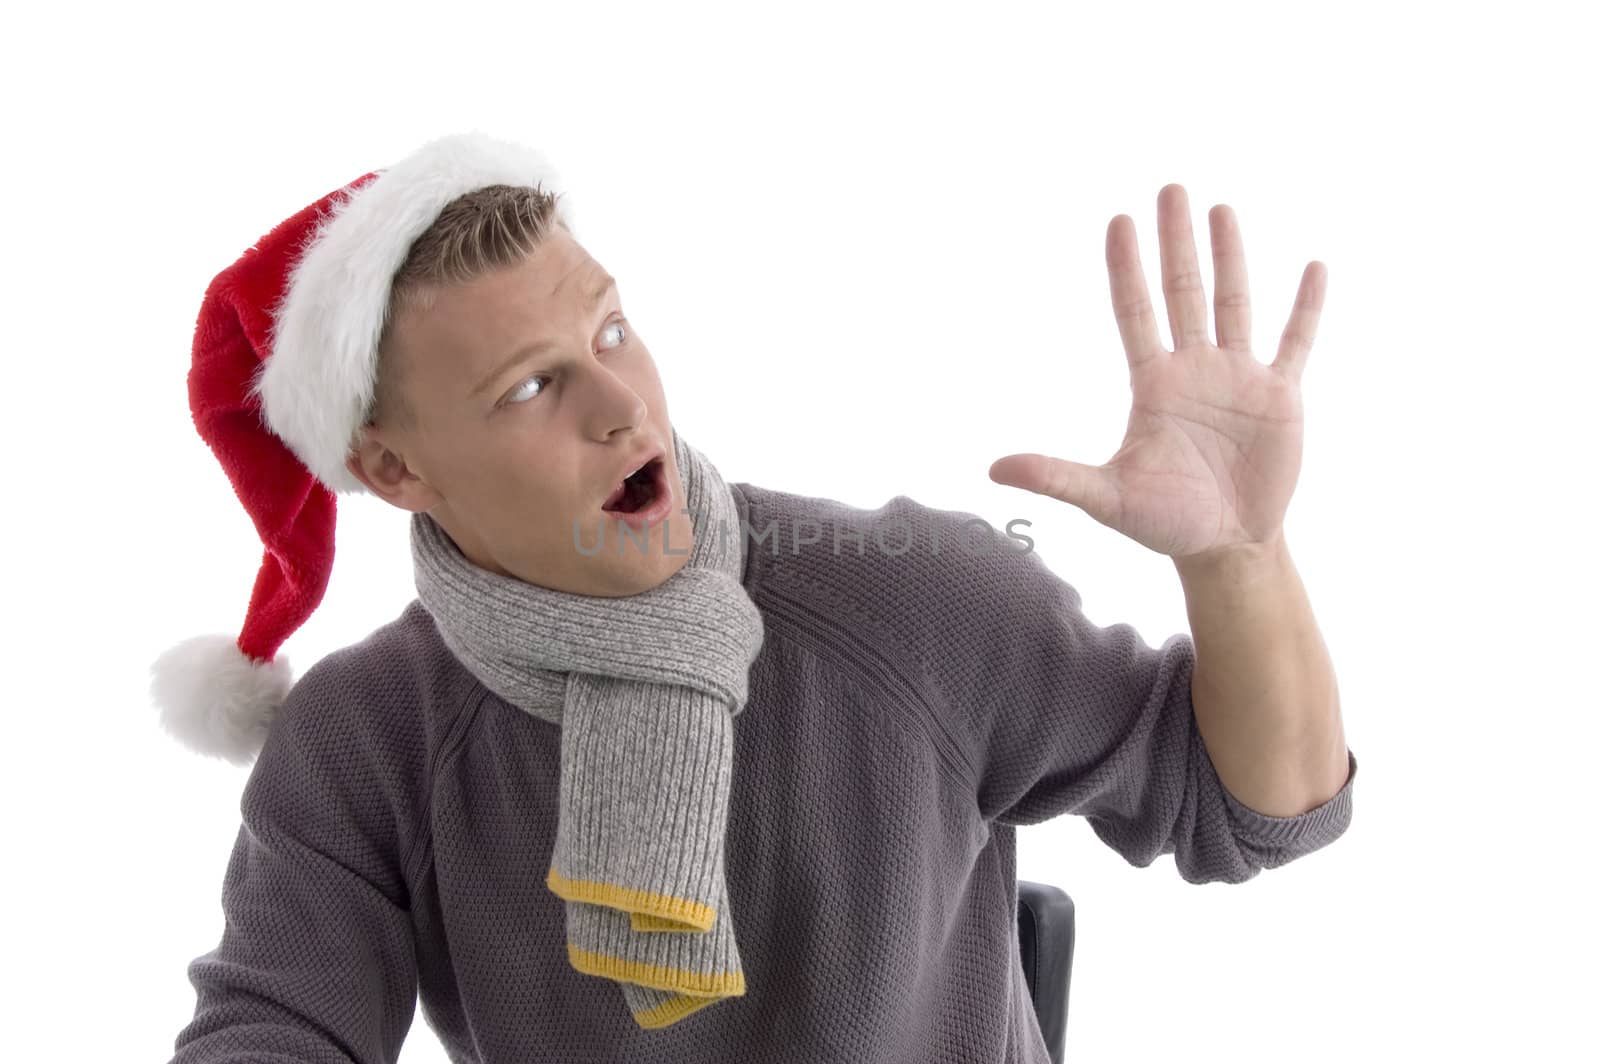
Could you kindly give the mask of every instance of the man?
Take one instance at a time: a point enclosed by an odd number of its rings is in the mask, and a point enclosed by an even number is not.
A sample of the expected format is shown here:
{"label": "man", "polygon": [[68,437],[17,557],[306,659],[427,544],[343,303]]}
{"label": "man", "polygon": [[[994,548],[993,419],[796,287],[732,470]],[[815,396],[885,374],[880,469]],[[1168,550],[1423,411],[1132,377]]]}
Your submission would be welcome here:
{"label": "man", "polygon": [[[693,526],[680,507],[684,493],[672,448],[672,428],[663,387],[650,353],[621,310],[620,287],[561,224],[548,222],[535,234],[532,254],[466,282],[431,289],[426,311],[409,307],[394,324],[393,340],[380,363],[380,407],[347,467],[372,493],[403,510],[429,513],[474,565],[577,595],[630,596],[663,583],[683,566],[693,542]],[[603,544],[619,519],[604,509],[608,498],[630,473],[657,462],[675,505],[637,541],[642,549],[575,549],[575,545]]]}
{"label": "man", "polygon": [[[1212,213],[1219,264],[1219,347],[1206,341],[1181,188],[1164,189],[1158,206],[1176,352],[1156,340],[1129,223],[1113,220],[1107,254],[1134,381],[1134,414],[1123,450],[1101,469],[1030,454],[998,460],[993,478],[1069,502],[1176,560],[1195,632],[1150,649],[1128,625],[1091,625],[1070,585],[973,515],[927,508],[903,495],[872,511],[723,479],[670,421],[663,386],[614,279],[580,244],[546,162],[528,150],[474,134],[443,139],[309,207],[264,238],[208,290],[190,380],[196,416],[268,545],[242,635],[192,639],[159,661],[155,686],[167,726],[197,750],[254,762],[223,890],[223,941],[189,966],[199,1003],[174,1059],[194,1063],[257,1050],[312,1060],[396,1060],[419,996],[427,1021],[456,1060],[1046,1061],[1048,1052],[1026,998],[1016,939],[1015,826],[1076,812],[1134,866],[1170,852],[1186,880],[1240,882],[1328,844],[1349,826],[1355,760],[1345,747],[1328,662],[1282,544],[1281,521],[1298,464],[1297,376],[1321,300],[1321,270],[1308,270],[1284,354],[1269,368],[1249,357],[1237,236],[1226,211]],[[292,685],[277,647],[317,604],[332,560],[333,492],[362,489],[410,514],[418,600],[362,641],[328,655]]]}

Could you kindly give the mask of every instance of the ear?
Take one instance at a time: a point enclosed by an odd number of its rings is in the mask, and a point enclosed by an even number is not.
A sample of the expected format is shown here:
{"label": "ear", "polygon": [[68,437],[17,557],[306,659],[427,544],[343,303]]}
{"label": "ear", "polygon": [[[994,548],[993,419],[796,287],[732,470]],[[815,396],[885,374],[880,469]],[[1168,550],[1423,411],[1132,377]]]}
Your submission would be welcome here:
{"label": "ear", "polygon": [[359,442],[346,461],[346,468],[375,495],[394,506],[412,512],[427,512],[442,502],[442,496],[409,468],[402,457],[390,449],[369,425],[362,428]]}

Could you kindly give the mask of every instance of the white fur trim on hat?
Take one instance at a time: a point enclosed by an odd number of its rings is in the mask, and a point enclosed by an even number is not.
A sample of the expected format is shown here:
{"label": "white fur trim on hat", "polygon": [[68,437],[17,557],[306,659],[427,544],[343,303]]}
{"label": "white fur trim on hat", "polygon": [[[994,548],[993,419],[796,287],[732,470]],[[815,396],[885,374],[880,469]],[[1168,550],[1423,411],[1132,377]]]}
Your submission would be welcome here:
{"label": "white fur trim on hat", "polygon": [[232,635],[207,634],[186,639],[165,651],[152,665],[150,690],[165,730],[189,749],[240,765],[249,765],[262,748],[267,731],[293,684],[292,668],[281,652],[268,662],[255,662],[241,651]]}
{"label": "white fur trim on hat", "polygon": [[394,278],[414,242],[455,198],[489,185],[536,186],[560,195],[555,209],[569,231],[576,232],[558,173],[539,151],[475,131],[436,138],[359,188],[340,193],[290,273],[282,300],[274,312],[271,352],[251,389],[260,397],[267,425],[324,485],[337,493],[362,493],[367,489],[345,466],[374,396],[378,348]]}

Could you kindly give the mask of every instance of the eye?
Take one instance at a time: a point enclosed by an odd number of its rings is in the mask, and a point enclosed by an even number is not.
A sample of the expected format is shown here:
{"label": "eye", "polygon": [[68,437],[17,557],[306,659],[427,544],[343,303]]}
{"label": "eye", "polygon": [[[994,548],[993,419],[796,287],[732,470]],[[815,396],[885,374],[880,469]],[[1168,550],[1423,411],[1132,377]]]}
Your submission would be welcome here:
{"label": "eye", "polygon": [[[525,398],[516,398],[522,394],[524,389],[530,382],[548,380],[547,375],[537,374],[527,378],[522,382],[502,400],[501,406],[527,401]],[[525,397],[528,398],[536,398],[538,393]],[[544,390],[540,387],[540,394]]]}
{"label": "eye", "polygon": [[[546,381],[550,379],[547,374],[535,374],[525,379],[502,400],[501,406],[521,403],[537,397],[544,391],[542,386],[533,394],[524,395],[524,389],[530,384],[537,381]],[[602,330],[602,335],[609,333],[620,333],[619,337],[610,347],[617,347],[625,343],[629,335],[626,319],[620,317],[608,323]]]}
{"label": "eye", "polygon": [[618,318],[607,324],[602,333],[615,329],[620,330],[622,335],[617,341],[617,346],[626,341],[629,334],[627,330],[626,319],[622,318]]}

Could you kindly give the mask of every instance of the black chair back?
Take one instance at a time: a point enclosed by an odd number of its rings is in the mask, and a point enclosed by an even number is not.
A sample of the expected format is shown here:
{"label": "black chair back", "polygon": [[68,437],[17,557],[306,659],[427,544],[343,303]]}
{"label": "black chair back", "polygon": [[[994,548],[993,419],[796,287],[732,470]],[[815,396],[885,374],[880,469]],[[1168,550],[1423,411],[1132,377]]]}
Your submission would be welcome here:
{"label": "black chair back", "polygon": [[1074,942],[1075,916],[1072,898],[1064,891],[1050,884],[1018,880],[1018,926],[1022,965],[1036,1014],[1053,1064],[1062,1064]]}

